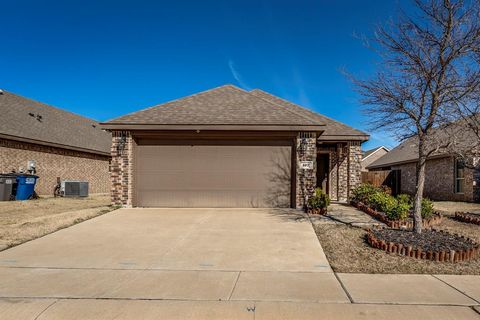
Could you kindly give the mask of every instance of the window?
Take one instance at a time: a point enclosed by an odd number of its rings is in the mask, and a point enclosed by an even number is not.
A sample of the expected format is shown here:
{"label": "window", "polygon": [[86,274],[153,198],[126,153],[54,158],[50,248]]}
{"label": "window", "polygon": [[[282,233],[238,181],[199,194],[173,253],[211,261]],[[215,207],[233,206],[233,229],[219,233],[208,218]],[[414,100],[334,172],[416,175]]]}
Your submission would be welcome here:
{"label": "window", "polygon": [[465,181],[464,173],[465,169],[465,166],[462,160],[455,160],[455,193],[464,193]]}

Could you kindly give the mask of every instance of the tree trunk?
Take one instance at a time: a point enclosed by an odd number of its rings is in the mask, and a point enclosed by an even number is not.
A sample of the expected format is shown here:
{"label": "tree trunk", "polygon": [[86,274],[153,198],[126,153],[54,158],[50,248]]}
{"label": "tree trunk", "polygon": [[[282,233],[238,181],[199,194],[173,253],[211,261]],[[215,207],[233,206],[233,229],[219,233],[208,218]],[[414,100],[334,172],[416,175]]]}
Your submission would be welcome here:
{"label": "tree trunk", "polygon": [[425,177],[426,157],[422,155],[419,159],[417,166],[417,179],[416,192],[414,202],[414,232],[419,234],[422,232],[423,222],[422,224],[421,207],[422,201],[425,181]]}

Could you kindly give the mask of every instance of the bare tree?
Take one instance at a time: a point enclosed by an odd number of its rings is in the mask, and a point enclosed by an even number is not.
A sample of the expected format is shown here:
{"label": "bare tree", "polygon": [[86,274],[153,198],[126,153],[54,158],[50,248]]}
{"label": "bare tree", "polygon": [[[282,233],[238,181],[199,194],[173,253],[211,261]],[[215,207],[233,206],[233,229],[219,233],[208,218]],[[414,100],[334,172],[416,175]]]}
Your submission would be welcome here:
{"label": "bare tree", "polygon": [[421,205],[424,190],[426,162],[428,157],[443,150],[448,150],[452,145],[452,141],[435,133],[448,123],[459,120],[459,114],[452,112],[452,107],[471,106],[475,95],[480,86],[480,71],[478,57],[480,45],[480,0],[414,0],[416,12],[408,15],[403,12],[398,19],[378,28],[370,45],[381,57],[381,66],[375,75],[368,80],[352,79],[362,98],[361,102],[365,105],[365,111],[370,117],[373,130],[384,130],[394,133],[400,141],[414,137],[418,148],[418,157],[416,173],[417,179],[414,207],[415,232],[421,233],[422,228]]}

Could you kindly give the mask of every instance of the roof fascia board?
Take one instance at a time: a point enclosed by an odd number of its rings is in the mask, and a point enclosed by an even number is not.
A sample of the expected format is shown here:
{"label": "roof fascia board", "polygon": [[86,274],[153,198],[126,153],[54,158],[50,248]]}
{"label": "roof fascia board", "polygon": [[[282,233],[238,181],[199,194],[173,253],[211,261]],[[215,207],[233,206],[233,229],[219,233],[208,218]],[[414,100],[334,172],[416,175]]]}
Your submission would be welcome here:
{"label": "roof fascia board", "polygon": [[38,140],[14,136],[3,134],[0,133],[0,138],[2,138],[8,140],[23,142],[33,144],[37,144],[39,145],[52,147],[77,151],[88,153],[101,155],[110,156],[110,153],[96,150],[88,149],[60,144],[54,143]]}
{"label": "roof fascia board", "polygon": [[[399,165],[407,164],[412,163],[414,163],[419,160],[416,157],[415,159],[407,160],[396,162],[389,163],[380,165],[376,165],[374,166],[370,165],[365,168],[369,169],[373,169],[385,167],[389,167]],[[427,158],[427,161],[436,159],[449,157],[452,155],[448,154],[443,154],[441,155],[431,156]]]}
{"label": "roof fascia board", "polygon": [[371,153],[366,157],[362,159],[362,161],[367,159],[374,154],[380,150],[383,149],[387,152],[391,151],[387,148],[383,146],[379,147],[375,150],[375,151]]}
{"label": "roof fascia board", "polygon": [[240,131],[244,130],[259,131],[324,131],[324,125],[180,125],[138,124],[122,124],[100,123],[101,129],[110,130],[181,130],[236,130]]}

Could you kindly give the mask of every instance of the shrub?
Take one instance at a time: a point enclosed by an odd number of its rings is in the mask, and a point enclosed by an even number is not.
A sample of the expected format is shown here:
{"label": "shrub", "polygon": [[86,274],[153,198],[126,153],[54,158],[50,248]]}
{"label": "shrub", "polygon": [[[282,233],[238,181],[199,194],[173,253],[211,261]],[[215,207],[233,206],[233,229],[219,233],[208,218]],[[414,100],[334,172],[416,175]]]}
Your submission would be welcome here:
{"label": "shrub", "polygon": [[407,194],[399,194],[398,196],[397,194],[397,199],[399,203],[405,203],[410,205],[411,207],[412,202],[411,197]]}
{"label": "shrub", "polygon": [[315,191],[315,195],[310,198],[309,197],[308,203],[309,207],[315,209],[326,209],[330,204],[330,200],[329,196],[325,193],[323,191],[321,188],[316,188]]}
{"label": "shrub", "polygon": [[388,218],[392,219],[396,219],[398,201],[392,196],[387,194],[382,191],[378,191],[373,194],[368,199],[369,203],[373,208],[386,214]]}
{"label": "shrub", "polygon": [[423,219],[429,218],[433,213],[434,212],[433,203],[432,201],[427,198],[423,198],[422,200],[421,207],[421,215]]}
{"label": "shrub", "polygon": [[391,219],[396,220],[403,220],[409,217],[410,210],[411,208],[411,204],[407,202],[402,202],[397,199],[397,205],[394,211],[395,211],[394,217],[392,218],[388,217]]}
{"label": "shrub", "polygon": [[361,202],[368,205],[369,204],[369,198],[374,194],[380,191],[379,189],[370,184],[366,183],[364,183],[352,190],[352,200],[354,201]]}

